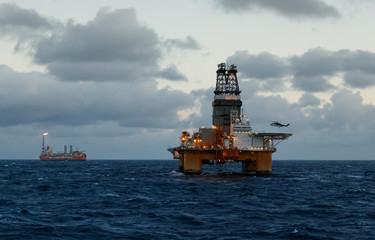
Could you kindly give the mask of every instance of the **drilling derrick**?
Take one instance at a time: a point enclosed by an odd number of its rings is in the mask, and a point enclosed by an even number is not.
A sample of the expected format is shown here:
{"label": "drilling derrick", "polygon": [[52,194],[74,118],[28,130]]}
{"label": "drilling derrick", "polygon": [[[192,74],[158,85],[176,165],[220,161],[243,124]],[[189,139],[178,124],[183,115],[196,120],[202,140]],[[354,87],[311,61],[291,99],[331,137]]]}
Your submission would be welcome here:
{"label": "drilling derrick", "polygon": [[220,131],[224,132],[229,135],[230,133],[230,125],[234,119],[240,119],[240,115],[242,103],[240,99],[240,94],[238,82],[237,77],[237,71],[236,66],[232,64],[227,70],[225,62],[218,65],[216,84],[214,100],[212,103],[213,109],[213,126],[216,126]]}
{"label": "drilling derrick", "polygon": [[220,165],[229,162],[238,162],[242,163],[242,171],[246,173],[250,172],[254,172],[258,174],[272,173],[272,153],[276,151],[275,146],[293,134],[289,133],[261,133],[253,132],[249,121],[241,113],[242,104],[237,76],[237,68],[233,64],[228,67],[224,62],[218,65],[216,81],[216,86],[214,92],[214,99],[212,103],[213,110],[212,117],[212,122],[213,126],[210,128],[201,127],[198,132],[191,134],[185,130],[182,133],[180,146],[167,149],[173,154],[174,158],[179,160],[179,170],[185,173],[196,174],[202,173],[202,164],[215,164]]}

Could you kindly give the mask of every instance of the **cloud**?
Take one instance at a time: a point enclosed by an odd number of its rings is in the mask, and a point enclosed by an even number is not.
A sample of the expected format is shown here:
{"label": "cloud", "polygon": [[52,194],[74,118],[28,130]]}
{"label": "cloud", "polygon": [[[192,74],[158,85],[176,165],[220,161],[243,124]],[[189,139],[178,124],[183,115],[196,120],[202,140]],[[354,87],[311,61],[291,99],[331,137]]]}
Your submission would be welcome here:
{"label": "cloud", "polygon": [[156,63],[147,65],[143,65],[138,62],[126,62],[119,60],[115,60],[111,61],[105,62],[87,61],[80,62],[60,61],[55,61],[47,66],[49,73],[55,76],[60,80],[67,81],[87,81],[108,82],[112,81],[129,82],[150,81],[150,78],[154,76],[158,68]]}
{"label": "cloud", "polygon": [[319,106],[321,102],[319,98],[310,93],[306,93],[302,95],[298,102],[299,102],[300,107],[304,107],[311,106]]}
{"label": "cloud", "polygon": [[35,10],[29,9],[23,9],[19,7],[15,4],[9,3],[0,3],[0,30],[7,32],[19,31],[14,28],[30,29],[34,31],[40,29],[49,29],[53,27],[50,19],[45,18],[38,14]]}
{"label": "cloud", "polygon": [[367,51],[359,50],[354,51],[344,50],[340,50],[334,55],[338,57],[336,58],[342,59],[340,63],[341,64],[341,68],[346,70],[347,71],[353,71],[357,70],[362,72],[371,74],[375,74],[375,70],[373,66],[375,65],[375,54],[371,52]]}
{"label": "cloud", "polygon": [[333,85],[329,83],[329,79],[321,76],[314,77],[296,76],[292,79],[293,87],[299,90],[307,91],[308,92],[323,92],[334,88],[334,86]]}
{"label": "cloud", "polygon": [[364,88],[368,87],[375,86],[375,74],[370,74],[358,71],[353,71],[351,72],[347,72],[344,77],[344,79],[345,83],[351,87],[356,88]]}
{"label": "cloud", "polygon": [[140,24],[136,17],[136,13],[134,9],[118,9],[111,12],[107,9],[100,9],[97,14],[96,17],[85,25],[77,24],[70,22],[66,27],[61,35],[55,34],[49,38],[45,38],[39,42],[36,50],[35,59],[42,64],[50,63],[58,60],[79,62],[86,61],[106,61],[119,60],[130,61],[134,60],[142,62],[152,62],[159,57],[159,53],[156,48],[156,44],[158,44],[158,39],[156,33],[152,30]]}
{"label": "cloud", "polygon": [[14,47],[14,52],[25,52],[29,53],[33,52],[32,47],[40,40],[41,36],[50,34],[53,31],[57,31],[63,26],[60,22],[56,20],[42,16],[32,9],[24,9],[15,4],[9,3],[0,3],[0,37],[9,37],[17,41]]}
{"label": "cloud", "polygon": [[248,51],[236,51],[233,56],[228,57],[226,61],[229,63],[234,63],[238,66],[239,72],[239,77],[248,80],[252,86],[252,91],[266,91],[281,90],[285,89],[285,82],[283,78],[287,76],[290,72],[289,67],[287,60],[267,52],[263,52],[259,54],[255,55],[249,54]]}
{"label": "cloud", "polygon": [[299,56],[294,56],[290,58],[290,63],[295,75],[300,76],[310,77],[321,76],[330,76],[334,74],[340,70],[340,62],[339,64],[340,57],[336,57],[335,52],[330,51],[320,48],[315,48],[309,50],[305,53]]}
{"label": "cloud", "polygon": [[187,77],[184,75],[178,72],[177,66],[173,64],[166,68],[160,71],[156,76],[159,77],[169,80],[174,81],[187,81]]}
{"label": "cloud", "polygon": [[375,106],[368,104],[364,104],[362,98],[359,93],[354,93],[350,90],[344,89],[331,96],[332,106],[326,114],[325,112],[325,118],[331,126],[338,130],[359,130],[363,131],[364,135],[370,134],[367,131],[373,132],[373,127],[375,123]]}
{"label": "cloud", "polygon": [[[184,39],[170,39],[166,41],[161,40],[154,29],[150,28],[138,20],[135,9],[117,9],[112,11],[106,8],[101,8],[93,19],[85,24],[75,23],[72,19],[65,23],[50,20],[42,17],[35,11],[23,9],[15,5],[1,4],[0,9],[0,20],[5,24],[0,26],[0,30],[10,28],[13,35],[18,37],[18,42],[15,47],[16,50],[23,49],[28,53],[37,64],[44,65],[50,74],[63,81],[87,81],[106,82],[110,81],[129,82],[149,81],[157,75],[170,80],[187,80],[179,71],[175,65],[166,69],[160,70],[159,61],[164,58],[166,53],[163,49],[178,48],[186,50],[198,50],[200,45],[190,35]],[[24,29],[28,29],[31,35],[24,34]],[[40,31],[33,32],[34,28],[40,28]],[[10,8],[14,10],[4,14]]]}
{"label": "cloud", "polygon": [[62,33],[56,33],[50,37],[41,39],[36,46],[34,58],[38,64],[47,64],[47,69],[61,80],[102,81],[118,80],[125,81],[135,81],[147,78],[150,72],[155,72],[158,68],[157,62],[161,55],[160,51],[157,47],[159,43],[159,39],[155,31],[141,24],[136,17],[136,13],[134,9],[120,9],[112,11],[105,9],[101,9],[93,20],[89,21],[86,25],[76,24],[71,22],[67,25]]}
{"label": "cloud", "polygon": [[197,41],[192,36],[188,36],[184,39],[167,39],[164,43],[164,45],[168,48],[176,48],[185,49],[198,50],[201,48]]}
{"label": "cloud", "polygon": [[266,52],[263,52],[257,55],[252,55],[247,52],[249,51],[236,51],[235,54],[227,58],[227,62],[236,63],[241,70],[242,77],[249,78],[268,79],[277,77],[281,77],[288,73],[288,66],[284,59]]}
{"label": "cloud", "polygon": [[[290,60],[294,73],[293,85],[298,89],[309,91],[322,91],[325,89],[331,89],[333,86],[328,82],[328,78],[336,75],[339,73],[344,73],[344,82],[352,87],[363,88],[375,85],[375,81],[371,80],[375,72],[373,67],[375,63],[375,54],[371,52],[361,51],[362,50],[352,51],[348,50],[330,51],[320,48],[315,48],[308,51],[300,56],[293,56]],[[321,84],[321,86],[313,86],[311,82],[316,82]]]}
{"label": "cloud", "polygon": [[264,91],[268,89],[270,91],[282,91],[286,90],[285,84],[290,82],[295,89],[308,92],[323,92],[339,87],[331,82],[333,78],[341,78],[343,83],[349,86],[357,88],[363,88],[375,86],[375,71],[373,66],[375,66],[375,54],[371,52],[358,50],[354,51],[344,49],[337,51],[331,51],[321,48],[314,48],[300,55],[296,55],[288,57],[281,57],[265,52],[256,55],[250,54],[246,51],[237,51],[231,56],[227,58],[227,62],[234,63],[239,66],[239,73],[242,78],[247,79],[252,82],[253,87],[259,91]]}
{"label": "cloud", "polygon": [[60,82],[45,74],[37,72],[25,73],[16,72],[4,65],[0,65],[0,83],[2,87],[0,91],[0,127],[36,124],[40,126],[47,125],[83,125],[97,124],[105,122],[114,122],[123,127],[134,127],[172,129],[184,123],[176,115],[177,111],[192,107],[193,103],[189,99],[188,94],[178,91],[166,89],[156,90],[156,82],[132,83],[125,84],[85,82],[78,83],[72,82]]}
{"label": "cloud", "polygon": [[246,12],[253,11],[257,9],[271,10],[282,16],[290,18],[336,18],[340,16],[339,12],[332,6],[328,5],[324,2],[320,0],[286,0],[282,1],[276,0],[215,0],[215,2],[219,7],[228,12]]}

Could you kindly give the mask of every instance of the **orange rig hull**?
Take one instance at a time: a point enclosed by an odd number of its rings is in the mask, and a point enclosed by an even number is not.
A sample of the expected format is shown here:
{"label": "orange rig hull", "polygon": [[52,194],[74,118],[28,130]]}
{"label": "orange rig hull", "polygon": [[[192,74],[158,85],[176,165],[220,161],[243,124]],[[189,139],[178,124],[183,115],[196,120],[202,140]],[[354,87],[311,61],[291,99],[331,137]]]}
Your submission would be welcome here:
{"label": "orange rig hull", "polygon": [[272,172],[272,154],[274,150],[253,151],[241,150],[235,148],[233,149],[206,149],[182,148],[176,147],[178,148],[171,149],[174,153],[174,159],[179,159],[179,171],[189,174],[199,174],[202,172],[202,168],[203,164],[224,164],[230,162],[238,162],[242,163],[242,170],[244,173],[253,172],[260,174],[268,174]]}

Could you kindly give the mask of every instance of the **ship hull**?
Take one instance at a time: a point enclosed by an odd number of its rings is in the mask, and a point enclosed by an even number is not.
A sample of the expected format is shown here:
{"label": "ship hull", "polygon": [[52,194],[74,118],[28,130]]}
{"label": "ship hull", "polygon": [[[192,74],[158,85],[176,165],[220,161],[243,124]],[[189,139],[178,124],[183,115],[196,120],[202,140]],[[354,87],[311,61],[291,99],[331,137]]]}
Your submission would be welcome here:
{"label": "ship hull", "polygon": [[65,160],[80,161],[85,161],[87,159],[86,155],[82,156],[66,157],[56,157],[44,156],[40,156],[40,160],[45,161],[61,161]]}

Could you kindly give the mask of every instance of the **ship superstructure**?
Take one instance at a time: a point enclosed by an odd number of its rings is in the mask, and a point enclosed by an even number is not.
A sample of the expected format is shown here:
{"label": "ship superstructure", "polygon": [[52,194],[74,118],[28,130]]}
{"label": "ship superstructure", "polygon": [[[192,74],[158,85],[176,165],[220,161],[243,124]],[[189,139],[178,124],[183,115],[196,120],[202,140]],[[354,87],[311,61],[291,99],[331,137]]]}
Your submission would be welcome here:
{"label": "ship superstructure", "polygon": [[202,164],[222,164],[233,161],[242,163],[242,172],[272,173],[272,153],[276,151],[276,145],[293,134],[289,133],[261,133],[253,132],[248,119],[243,115],[241,110],[242,104],[237,76],[237,69],[235,65],[228,66],[224,63],[218,64],[216,83],[214,94],[212,122],[213,126],[209,128],[202,127],[196,132],[191,135],[186,131],[182,132],[181,141],[180,146],[168,149],[179,162],[180,171],[187,173],[193,173],[197,174],[202,173]]}
{"label": "ship superstructure", "polygon": [[42,151],[39,157],[41,161],[42,160],[86,160],[87,158],[86,154],[81,150],[76,149],[78,150],[73,151],[73,147],[71,144],[69,153],[67,150],[67,145],[64,146],[64,152],[53,152],[53,149],[49,146],[45,147],[44,143],[45,143],[44,137],[48,135],[48,133],[43,133],[42,136]]}

